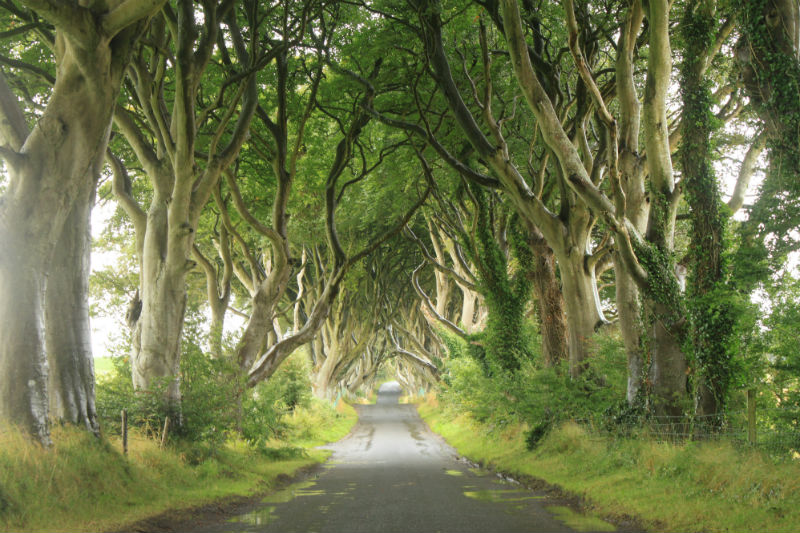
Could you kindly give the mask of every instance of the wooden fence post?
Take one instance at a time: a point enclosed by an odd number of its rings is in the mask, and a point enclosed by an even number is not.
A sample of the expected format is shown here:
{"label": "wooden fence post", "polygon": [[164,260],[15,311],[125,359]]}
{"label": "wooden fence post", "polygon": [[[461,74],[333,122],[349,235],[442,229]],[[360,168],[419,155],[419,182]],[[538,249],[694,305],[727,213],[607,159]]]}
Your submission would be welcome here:
{"label": "wooden fence post", "polygon": [[128,423],[127,410],[123,408],[121,412],[122,432],[122,441],[123,455],[126,456],[128,452]]}
{"label": "wooden fence post", "polygon": [[169,427],[169,418],[170,417],[166,416],[160,445],[160,448],[163,449],[166,443]]}
{"label": "wooden fence post", "polygon": [[756,391],[753,389],[747,389],[747,413],[748,435],[748,441],[751,445],[755,445],[757,440],[756,433]]}

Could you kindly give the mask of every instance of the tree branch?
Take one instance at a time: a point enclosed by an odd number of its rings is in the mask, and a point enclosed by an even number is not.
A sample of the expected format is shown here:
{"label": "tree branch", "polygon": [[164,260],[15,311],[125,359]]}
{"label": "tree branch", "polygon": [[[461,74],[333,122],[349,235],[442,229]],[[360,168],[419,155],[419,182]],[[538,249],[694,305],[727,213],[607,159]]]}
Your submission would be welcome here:
{"label": "tree branch", "polygon": [[33,10],[61,31],[80,42],[86,41],[88,35],[94,33],[93,22],[94,16],[88,8],[79,5],[72,1],[64,0],[24,0],[23,4]]}
{"label": "tree branch", "polygon": [[122,162],[112,153],[110,149],[106,149],[106,159],[113,170],[112,191],[131,220],[133,224],[137,242],[137,252],[141,253],[147,222],[146,214],[132,194],[130,179]]}
{"label": "tree branch", "polygon": [[165,2],[165,0],[126,0],[103,16],[101,20],[101,31],[109,37],[113,37],[123,29],[143,18],[149,18],[159,11]]}
{"label": "tree branch", "polygon": [[30,132],[23,113],[15,96],[8,85],[2,71],[0,71],[0,143],[8,145],[14,151],[20,151]]}
{"label": "tree branch", "polygon": [[280,235],[272,228],[263,224],[254,216],[250,212],[246,206],[237,183],[236,179],[231,170],[225,169],[224,174],[228,185],[231,191],[235,206],[240,215],[254,230],[266,237],[276,246],[280,246],[282,240]]}
{"label": "tree branch", "polygon": [[454,270],[442,264],[433,257],[427,249],[424,244],[415,234],[410,228],[406,226],[403,231],[412,241],[416,243],[427,262],[431,264],[435,268],[451,277],[461,285],[471,290],[476,290],[475,284],[462,277]]}
{"label": "tree branch", "polygon": [[424,267],[425,263],[424,262],[414,270],[412,274],[412,283],[415,290],[425,305],[429,313],[431,314],[450,331],[455,334],[464,339],[468,338],[468,334],[452,322],[437,312],[429,297],[422,288],[418,279],[420,270]]}
{"label": "tree branch", "polygon": [[161,162],[149,143],[144,138],[129,111],[117,105],[114,115],[114,122],[133,150],[137,158],[142,165],[147,175],[153,179],[155,187],[163,191],[167,189],[169,184],[161,177]]}
{"label": "tree branch", "polygon": [[760,156],[766,148],[766,134],[762,133],[758,137],[750,146],[742,162],[733,193],[727,204],[732,213],[736,213],[743,206],[746,193],[755,170],[755,166]]}

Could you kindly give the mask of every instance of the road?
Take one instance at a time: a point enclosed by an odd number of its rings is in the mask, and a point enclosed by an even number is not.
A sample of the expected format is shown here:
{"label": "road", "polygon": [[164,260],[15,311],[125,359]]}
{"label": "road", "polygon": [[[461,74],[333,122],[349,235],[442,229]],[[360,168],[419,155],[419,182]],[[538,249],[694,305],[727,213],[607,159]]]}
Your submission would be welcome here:
{"label": "road", "polygon": [[401,389],[395,382],[381,386],[376,405],[359,406],[359,422],[348,437],[327,447],[334,451],[331,459],[316,476],[266,497],[263,502],[222,524],[211,525],[201,530],[206,533],[229,532],[530,532],[615,531],[615,527],[596,518],[579,514],[543,493],[528,490],[515,482],[476,468],[458,458],[456,451],[429,430],[412,405],[397,404]]}

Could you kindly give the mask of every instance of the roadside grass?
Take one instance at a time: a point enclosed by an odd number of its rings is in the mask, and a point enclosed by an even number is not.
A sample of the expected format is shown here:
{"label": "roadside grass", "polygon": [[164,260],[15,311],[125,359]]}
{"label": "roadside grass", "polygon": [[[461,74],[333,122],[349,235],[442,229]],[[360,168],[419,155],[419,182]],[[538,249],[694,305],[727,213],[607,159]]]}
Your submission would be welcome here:
{"label": "roadside grass", "polygon": [[610,519],[623,519],[634,515],[645,528],[658,531],[698,532],[751,531],[796,532],[800,523],[800,464],[792,460],[776,461],[755,450],[734,448],[730,443],[712,442],[680,444],[659,443],[644,439],[615,439],[591,434],[572,422],[553,429],[532,452],[525,445],[525,426],[491,428],[480,424],[466,415],[446,412],[433,397],[429,397],[419,408],[420,413],[434,431],[440,434],[463,455],[490,467],[519,477],[528,476],[538,478],[581,497],[595,513]]}
{"label": "roadside grass", "polygon": [[52,448],[46,450],[14,428],[0,428],[0,531],[104,531],[120,529],[131,523],[171,510],[187,509],[230,497],[253,495],[270,490],[280,475],[291,475],[300,469],[326,460],[330,452],[312,447],[337,440],[347,434],[357,418],[353,407],[334,409],[315,402],[287,418],[289,429],[285,440],[271,442],[269,449],[258,451],[237,439],[230,439],[202,462],[195,464],[183,443],[161,450],[157,442],[134,432],[130,433],[128,456],[123,456],[119,439],[98,439],[82,430],[71,427],[54,427]]}
{"label": "roadside grass", "polygon": [[398,403],[403,404],[412,404],[417,405],[425,401],[425,397],[417,395],[403,395],[398,399]]}

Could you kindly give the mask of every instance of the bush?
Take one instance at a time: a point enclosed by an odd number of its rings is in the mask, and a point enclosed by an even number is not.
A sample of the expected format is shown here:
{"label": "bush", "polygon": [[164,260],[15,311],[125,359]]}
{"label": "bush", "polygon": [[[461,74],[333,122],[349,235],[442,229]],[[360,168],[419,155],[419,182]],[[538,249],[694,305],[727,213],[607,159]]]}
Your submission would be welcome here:
{"label": "bush", "polygon": [[[525,441],[532,448],[545,435],[551,426],[563,420],[600,418],[618,406],[619,399],[625,397],[626,377],[625,353],[621,341],[616,335],[606,333],[595,336],[594,354],[583,374],[575,380],[570,377],[565,363],[554,367],[543,367],[538,356],[523,363],[517,372],[497,372],[488,378],[477,360],[462,356],[470,350],[462,340],[447,338],[447,346],[458,356],[448,359],[440,395],[445,406],[456,411],[467,412],[478,421],[503,426],[509,423],[527,423],[530,428]],[[538,343],[529,347],[532,353],[538,354]]]}
{"label": "bush", "polygon": [[[181,389],[181,401],[180,424],[175,424],[177,416],[172,415],[170,437],[183,441],[184,454],[194,464],[214,455],[232,432],[240,432],[244,440],[253,447],[264,450],[270,439],[284,436],[287,427],[283,417],[295,409],[309,404],[311,388],[308,365],[301,351],[284,362],[272,378],[251,389],[247,388],[236,364],[230,357],[215,359],[204,353],[200,345],[203,335],[196,320],[187,320],[183,341],[180,369]],[[129,426],[138,428],[146,435],[160,439],[165,417],[171,414],[164,398],[168,380],[158,383],[149,391],[133,391],[129,357],[118,356],[113,359],[114,371],[98,380],[96,391],[98,416],[105,432],[119,434],[121,430],[120,414],[123,408],[127,410]]]}
{"label": "bush", "polygon": [[[171,417],[172,436],[189,440],[202,441],[216,446],[221,444],[229,431],[233,430],[236,412],[234,399],[242,388],[235,368],[229,361],[209,358],[195,344],[190,344],[184,351],[181,363],[181,424],[175,424],[175,413]],[[104,431],[119,434],[121,430],[120,416],[122,409],[127,409],[129,426],[139,428],[144,434],[159,438],[166,416],[170,415],[170,408],[163,399],[168,380],[155,384],[150,391],[133,391],[130,364],[128,358],[115,358],[113,372],[98,381],[96,389],[98,415]]]}
{"label": "bush", "polygon": [[176,435],[194,441],[206,442],[214,447],[222,444],[226,438],[228,433],[236,429],[237,410],[235,398],[242,394],[244,384],[236,364],[229,359],[214,359],[205,354],[198,345],[192,342],[185,342],[181,361],[182,425],[176,429]]}
{"label": "bush", "polygon": [[279,388],[271,385],[271,380],[260,384],[242,399],[241,433],[244,440],[257,449],[265,449],[269,440],[275,437],[281,437],[285,434],[286,426],[282,419],[288,411],[281,397]]}
{"label": "bush", "polygon": [[96,406],[102,429],[105,433],[121,434],[121,413],[123,409],[127,410],[129,426],[139,428],[147,435],[155,436],[163,425],[164,416],[167,410],[163,400],[164,384],[157,384],[152,391],[146,393],[134,391],[133,387],[130,363],[127,357],[113,357],[114,370],[98,379],[96,387]]}
{"label": "bush", "polygon": [[242,437],[253,446],[263,450],[271,438],[285,436],[287,426],[282,417],[298,408],[310,405],[311,394],[310,371],[301,351],[286,360],[268,381],[260,383],[242,400]]}

